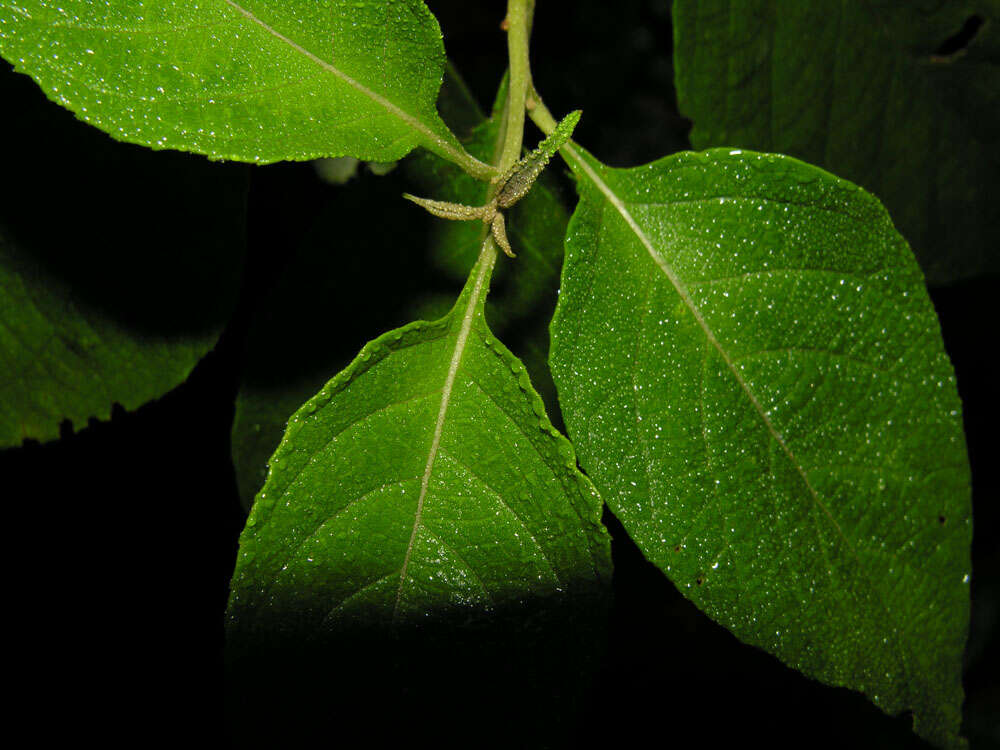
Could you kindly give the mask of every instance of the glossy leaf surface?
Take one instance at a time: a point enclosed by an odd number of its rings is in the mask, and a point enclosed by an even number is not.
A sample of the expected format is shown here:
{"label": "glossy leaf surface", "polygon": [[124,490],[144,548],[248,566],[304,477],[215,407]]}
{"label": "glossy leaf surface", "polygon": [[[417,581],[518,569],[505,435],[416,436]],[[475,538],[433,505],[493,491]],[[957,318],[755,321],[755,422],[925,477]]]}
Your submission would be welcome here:
{"label": "glossy leaf surface", "polygon": [[[521,363],[491,335],[482,313],[489,269],[485,263],[477,266],[451,314],[433,323],[418,322],[387,333],[364,348],[353,363],[294,415],[241,537],[228,614],[229,648],[251,659],[285,641],[294,649],[338,650],[337,665],[353,658],[388,691],[399,686],[372,665],[402,642],[413,644],[405,649],[404,687],[428,693],[420,700],[448,702],[426,686],[445,665],[428,673],[411,665],[424,659],[429,640],[445,640],[453,664],[481,675],[479,665],[454,658],[455,641],[501,622],[503,638],[513,629],[541,629],[550,612],[569,606],[582,608],[581,634],[588,618],[597,618],[610,569],[608,535],[600,523],[601,499],[577,468],[572,447],[551,425]],[[354,690],[352,679],[340,673],[341,689]],[[360,638],[367,646],[348,646]]]}
{"label": "glossy leaf surface", "polygon": [[19,146],[5,153],[0,198],[0,447],[18,446],[24,439],[47,440],[58,437],[63,420],[82,430],[90,418],[107,419],[115,402],[131,410],[179,385],[215,343],[234,306],[244,247],[246,173],[242,166],[211,164],[196,156],[154,152],[115,142],[50,104],[29,80],[6,69],[0,72],[0,98],[16,113],[5,122],[7,136]]}
{"label": "glossy leaf surface", "polygon": [[435,103],[445,61],[439,25],[421,0],[293,2],[289,0],[173,0],[161,3],[7,0],[0,4],[0,53],[20,71],[30,74],[52,99],[119,139],[153,147],[189,150],[215,158],[259,162],[348,155],[371,161],[395,161],[419,144],[452,158],[462,150],[436,112]]}
{"label": "glossy leaf surface", "polygon": [[824,167],[867,188],[884,201],[901,233],[911,244],[930,282],[947,282],[980,272],[1000,270],[996,249],[995,195],[1000,185],[1000,6],[997,2],[916,3],[905,0],[858,2],[776,0],[678,0],[674,5],[676,83],[681,110],[695,122],[690,138],[695,148],[730,146],[785,153]]}
{"label": "glossy leaf surface", "polygon": [[458,608],[480,613],[531,593],[548,593],[595,585],[608,575],[607,536],[600,524],[600,499],[577,469],[571,445],[552,428],[521,364],[488,332],[482,310],[486,270],[479,266],[452,313],[435,323],[418,322],[389,333],[365,347],[354,362],[293,417],[243,535],[230,606],[231,628],[276,628],[291,611],[312,632],[332,631],[355,618],[381,622],[402,622]]}
{"label": "glossy leaf surface", "polygon": [[791,158],[723,150],[677,155],[636,169],[611,169],[571,146],[567,153],[578,179],[581,202],[571,221],[550,359],[566,422],[584,468],[641,549],[697,605],[747,642],[761,646],[812,677],[861,690],[889,714],[913,710],[917,733],[943,746],[960,747],[961,659],[968,623],[970,519],[969,477],[955,379],[918,266],[879,202],[855,186]]}

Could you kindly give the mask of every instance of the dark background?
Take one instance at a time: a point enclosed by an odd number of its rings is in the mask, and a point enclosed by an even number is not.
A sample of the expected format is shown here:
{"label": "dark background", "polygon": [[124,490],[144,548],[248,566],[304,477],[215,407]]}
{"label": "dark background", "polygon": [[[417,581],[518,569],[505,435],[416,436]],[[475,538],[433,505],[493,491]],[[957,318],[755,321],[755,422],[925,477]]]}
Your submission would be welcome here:
{"label": "dark background", "polygon": [[[253,167],[249,191],[248,251],[236,311],[219,344],[178,389],[130,414],[116,406],[110,422],[64,426],[60,441],[0,452],[1,499],[7,512],[8,622],[8,682],[42,718],[30,727],[41,745],[54,738],[98,739],[103,746],[227,745],[223,718],[222,617],[243,518],[229,452],[234,400],[249,326],[261,301],[333,188],[321,182],[309,164]],[[778,746],[918,747],[905,717],[889,719],[858,694],[817,684],[736,639],[697,611],[643,558],[612,517],[607,519],[614,537],[615,595],[608,652],[579,719],[574,743],[583,747],[696,741],[710,747],[758,741]],[[611,165],[636,165],[685,147],[688,124],[677,113],[672,83],[670,2],[620,0],[539,5],[533,40],[533,71],[552,111],[584,110],[576,138]],[[974,481],[973,618],[966,665],[966,731],[976,748],[1000,747],[1000,686],[988,664],[996,660],[1000,558],[997,553],[997,467],[995,458],[996,370],[992,356],[1000,278],[992,277],[931,291],[962,395]],[[372,295],[382,295],[385,319],[359,316],[323,326],[325,344],[350,356],[404,311],[412,294],[445,286],[416,252],[395,281],[375,287],[370,279],[385,263],[364,257],[347,232],[340,239],[345,260],[338,283],[344,300],[369,309]],[[505,39],[498,29],[504,3],[428,2],[441,22],[448,52],[484,107],[489,104],[505,59]],[[23,153],[7,135],[13,123],[32,107],[49,107],[69,137],[84,126],[45,102],[38,89],[3,65],[0,124],[5,160],[44,160],[44,154]],[[38,205],[36,221],[54,221],[50,206]],[[441,712],[442,744],[449,744],[448,718]],[[57,165],[47,164],[52,180],[60,179]],[[93,174],[94,190],[100,190],[102,174]],[[358,183],[379,179],[362,173]],[[198,158],[158,154],[155,158]]]}

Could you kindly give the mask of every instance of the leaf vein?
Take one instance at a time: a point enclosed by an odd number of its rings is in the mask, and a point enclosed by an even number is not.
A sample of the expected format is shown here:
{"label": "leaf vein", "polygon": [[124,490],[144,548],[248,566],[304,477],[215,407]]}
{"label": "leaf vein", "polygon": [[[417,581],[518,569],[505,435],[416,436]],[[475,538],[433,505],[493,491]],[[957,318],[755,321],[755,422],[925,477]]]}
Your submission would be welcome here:
{"label": "leaf vein", "polygon": [[446,548],[465,568],[474,579],[490,604],[495,607],[496,603],[482,579],[455,546],[445,541],[440,533],[430,527],[425,523],[423,526],[424,531],[432,537],[437,540],[439,544]]}
{"label": "leaf vein", "polygon": [[454,384],[475,316],[479,301],[484,291],[492,264],[485,262],[481,262],[476,280],[464,312],[452,356],[441,393],[441,402],[423,475],[412,530],[403,560],[393,613],[393,621],[397,616],[407,572],[418,530],[421,524],[423,509],[434,464],[440,445]]}
{"label": "leaf vein", "polygon": [[489,491],[499,502],[520,524],[538,550],[542,558],[549,567],[556,581],[561,584],[561,580],[556,568],[548,557],[543,547],[534,535],[530,528],[524,520],[505,499],[502,494],[483,478],[470,466],[449,451],[441,452],[461,467],[474,479]]}

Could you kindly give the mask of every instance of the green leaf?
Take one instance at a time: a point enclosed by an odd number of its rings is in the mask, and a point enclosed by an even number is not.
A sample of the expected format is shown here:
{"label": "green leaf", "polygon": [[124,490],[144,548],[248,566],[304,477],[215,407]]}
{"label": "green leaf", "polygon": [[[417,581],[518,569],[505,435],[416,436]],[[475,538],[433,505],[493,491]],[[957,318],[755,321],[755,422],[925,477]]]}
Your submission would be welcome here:
{"label": "green leaf", "polygon": [[51,98],[118,139],[148,146],[192,151],[212,157],[264,163],[345,155],[371,161],[394,161],[420,144],[485,176],[491,168],[468,158],[434,109],[444,64],[443,44],[436,20],[421,0],[302,2],[283,0],[173,0],[152,6],[117,0],[105,3],[41,0],[18,0],[0,3],[0,53],[20,70],[33,76]]}
{"label": "green leaf", "polygon": [[[941,283],[1000,268],[995,241],[995,195],[1000,184],[1000,30],[1000,3],[967,1],[930,4],[895,0],[873,3],[832,0],[804,3],[791,0],[679,0],[674,3],[676,83],[681,110],[695,122],[691,137],[694,147],[732,146],[784,153],[815,163],[859,184],[879,196],[914,249],[930,282]],[[974,13],[984,22],[966,48],[950,54],[937,53],[943,41],[957,33]]]}
{"label": "green leaf", "polygon": [[24,439],[46,440],[57,438],[63,419],[81,429],[90,418],[107,419],[115,402],[131,410],[179,385],[216,341],[235,303],[244,246],[246,171],[242,166],[210,164],[197,157],[174,153],[156,153],[115,142],[52,106],[29,80],[6,70],[0,72],[0,97],[17,115],[4,121],[4,139],[19,145],[5,154],[0,204],[0,447],[18,446]]}
{"label": "green leaf", "polygon": [[788,157],[720,150],[682,154],[632,169],[610,169],[574,147],[564,149],[578,178],[581,201],[571,221],[550,359],[566,422],[584,468],[641,549],[697,605],[740,637],[817,679],[863,691],[888,714],[914,711],[916,732],[942,746],[961,747],[961,658],[968,625],[971,522],[969,474],[954,376],[918,266],[878,200],[848,182]]}
{"label": "green leaf", "polygon": [[487,118],[468,86],[451,61],[446,60],[442,84],[437,103],[439,113],[451,131],[464,141],[475,127]]}
{"label": "green leaf", "polygon": [[[243,533],[230,606],[231,627],[256,630],[277,626],[285,609],[295,607],[311,630],[329,630],[342,620],[363,616],[396,623],[457,607],[480,611],[526,594],[590,587],[607,577],[607,536],[600,523],[600,499],[576,467],[572,446],[552,428],[521,364],[488,330],[482,312],[489,267],[480,263],[451,313],[435,323],[416,322],[388,333],[366,346],[352,363],[294,415]],[[348,532],[353,524],[360,524],[384,543],[374,546]],[[440,569],[430,586],[424,573]],[[441,554],[444,568],[433,560]]]}
{"label": "green leaf", "polygon": [[[256,660],[258,652],[287,638],[290,645],[310,643],[311,650],[333,649],[344,658],[361,659],[361,669],[391,690],[393,681],[372,665],[401,638],[413,646],[400,659],[423,659],[422,633],[434,628],[467,633],[498,618],[507,624],[545,621],[548,611],[570,603],[585,610],[603,597],[610,570],[608,535],[600,524],[601,502],[589,481],[577,469],[572,447],[551,425],[521,363],[489,332],[482,309],[492,263],[480,262],[450,314],[434,323],[417,322],[389,332],[364,347],[355,360],[294,415],[243,531],[228,611],[228,643],[235,652]],[[405,686],[424,691],[436,674],[404,669]],[[368,639],[363,655],[352,654],[357,638]],[[353,678],[340,673],[335,677],[353,691]],[[479,673],[477,678],[487,685],[492,676]]]}

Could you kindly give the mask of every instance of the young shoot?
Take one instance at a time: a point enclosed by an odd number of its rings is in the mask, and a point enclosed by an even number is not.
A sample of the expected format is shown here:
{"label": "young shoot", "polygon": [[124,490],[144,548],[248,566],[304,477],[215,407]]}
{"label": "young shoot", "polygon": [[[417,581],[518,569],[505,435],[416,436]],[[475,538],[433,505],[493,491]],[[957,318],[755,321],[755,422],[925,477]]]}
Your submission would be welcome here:
{"label": "young shoot", "polygon": [[506,225],[503,211],[513,206],[528,193],[536,180],[555,153],[568,141],[580,118],[581,112],[577,109],[564,117],[549,136],[544,139],[536,149],[518,161],[508,170],[492,180],[492,198],[483,206],[473,206],[419,197],[404,192],[403,197],[420,206],[432,214],[443,219],[465,221],[478,219],[489,225],[495,242],[510,257],[515,257],[506,234]]}

